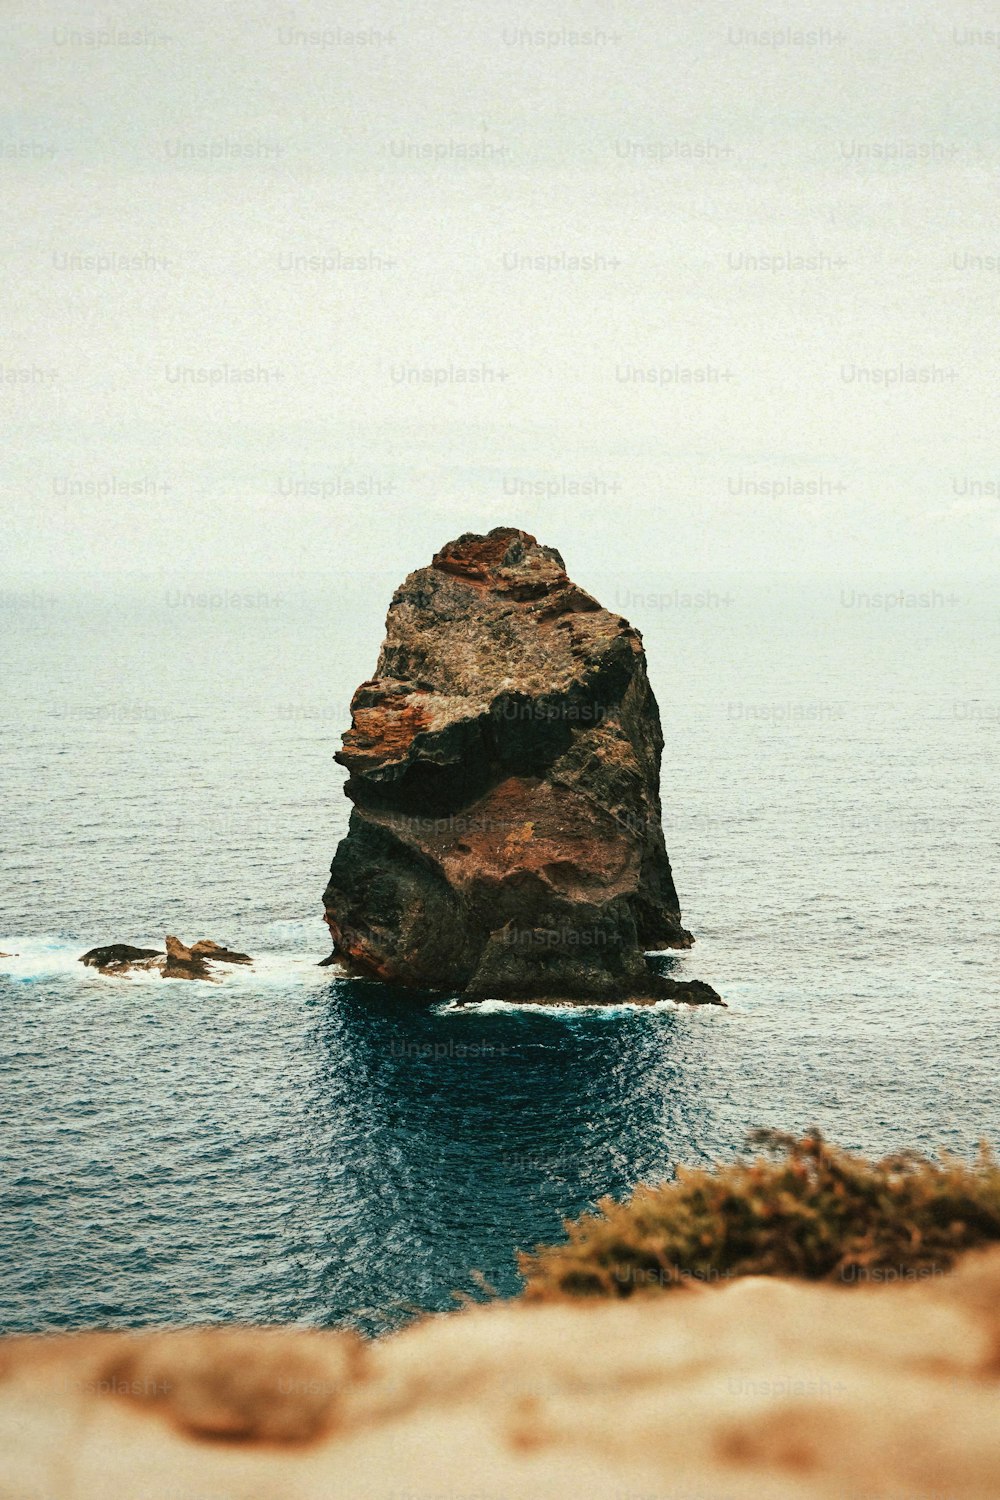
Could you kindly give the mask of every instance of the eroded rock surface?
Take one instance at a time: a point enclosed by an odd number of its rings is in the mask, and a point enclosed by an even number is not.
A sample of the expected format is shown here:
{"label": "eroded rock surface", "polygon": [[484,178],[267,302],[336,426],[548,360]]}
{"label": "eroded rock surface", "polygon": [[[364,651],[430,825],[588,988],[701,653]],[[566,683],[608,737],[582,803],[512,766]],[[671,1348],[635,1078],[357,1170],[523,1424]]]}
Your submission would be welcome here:
{"label": "eroded rock surface", "polygon": [[365,1345],[346,1332],[238,1327],[0,1339],[0,1500],[104,1500],[108,1498],[250,1500],[276,1495],[308,1500],[483,1496],[538,1500],[655,1500],[996,1500],[1000,1486],[1000,1249],[967,1256],[954,1273],[907,1282],[836,1287],[759,1278],[619,1301],[541,1305],[518,1303],[427,1319],[391,1338]]}
{"label": "eroded rock surface", "polygon": [[336,953],[359,973],[397,984],[519,1000],[719,1000],[708,984],[660,978],[644,957],[645,951],[690,947],[693,939],[683,926],[661,826],[659,775],[663,737],[638,631],[570,581],[559,553],[520,531],[500,527],[485,536],[465,534],[407,579],[393,597],[374,678],[359,686],[352,703],[352,723],[337,758],[351,773],[345,790],[354,803],[348,835],[336,850],[323,902]]}

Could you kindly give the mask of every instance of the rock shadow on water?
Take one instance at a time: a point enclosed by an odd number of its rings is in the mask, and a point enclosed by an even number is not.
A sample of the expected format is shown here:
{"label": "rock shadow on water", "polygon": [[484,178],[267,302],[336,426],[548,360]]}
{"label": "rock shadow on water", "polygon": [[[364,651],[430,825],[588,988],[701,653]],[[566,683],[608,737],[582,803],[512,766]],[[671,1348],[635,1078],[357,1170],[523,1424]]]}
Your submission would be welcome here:
{"label": "rock shadow on water", "polygon": [[[579,1007],[572,1011],[519,1006],[450,1008],[447,995],[337,977],[315,1009],[316,1044],[325,1055],[322,1090],[311,1102],[330,1147],[329,1171],[344,1229],[327,1271],[330,1302],[386,1309],[376,1331],[404,1322],[416,1308],[444,1310],[456,1291],[474,1293],[478,1272],[506,1296],[520,1290],[514,1252],[556,1235],[564,1218],[590,1209],[604,1194],[625,1194],[640,1177],[657,1181],[671,1174],[679,1139],[687,1139],[698,1125],[686,1115],[691,1095],[683,1086],[687,1028],[677,1007],[652,1010]],[[349,1299],[340,1283],[350,1275]]]}

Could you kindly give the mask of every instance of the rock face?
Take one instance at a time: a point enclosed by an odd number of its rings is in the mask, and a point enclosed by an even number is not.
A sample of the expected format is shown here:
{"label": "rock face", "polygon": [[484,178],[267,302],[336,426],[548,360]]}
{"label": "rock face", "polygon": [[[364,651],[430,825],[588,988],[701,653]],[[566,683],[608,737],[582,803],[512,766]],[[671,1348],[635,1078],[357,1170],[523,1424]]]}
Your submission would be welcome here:
{"label": "rock face", "polygon": [[247,1326],[113,1332],[0,1339],[0,1496],[70,1500],[293,1497],[297,1500],[369,1500],[373,1497],[516,1497],[520,1500],[654,1500],[995,1500],[1000,1493],[1000,1250],[963,1260],[954,1273],[902,1284],[840,1287],[755,1278],[602,1304],[503,1305],[424,1319],[392,1338],[365,1343],[344,1332]]}
{"label": "rock face", "polygon": [[660,978],[644,958],[644,951],[690,947],[693,940],[683,926],[661,826],[659,775],[663,739],[639,632],[569,580],[560,554],[521,531],[499,527],[485,536],[467,534],[443,548],[428,566],[410,575],[393,597],[374,678],[359,686],[352,703],[352,725],[336,758],[350,771],[346,792],[354,803],[348,834],[336,851],[323,903],[336,954],[356,972],[400,985],[457,991],[467,998],[573,1001],[656,1000],[719,1001],[709,985]]}

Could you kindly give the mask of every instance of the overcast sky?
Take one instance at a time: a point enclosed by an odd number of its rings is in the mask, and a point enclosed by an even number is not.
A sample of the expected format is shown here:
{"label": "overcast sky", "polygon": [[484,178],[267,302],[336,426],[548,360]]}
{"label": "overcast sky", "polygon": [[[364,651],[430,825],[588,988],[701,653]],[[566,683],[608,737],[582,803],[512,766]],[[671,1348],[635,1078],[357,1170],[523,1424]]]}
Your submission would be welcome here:
{"label": "overcast sky", "polygon": [[459,531],[521,524],[567,553],[582,576],[597,559],[672,570],[869,568],[926,575],[996,565],[998,545],[997,342],[1000,242],[996,224],[998,21],[991,9],[926,3],[800,4],[761,20],[758,7],[637,3],[314,5],[169,3],[123,9],[8,0],[2,22],[3,445],[4,550],[12,572],[226,567],[227,572],[408,570]]}

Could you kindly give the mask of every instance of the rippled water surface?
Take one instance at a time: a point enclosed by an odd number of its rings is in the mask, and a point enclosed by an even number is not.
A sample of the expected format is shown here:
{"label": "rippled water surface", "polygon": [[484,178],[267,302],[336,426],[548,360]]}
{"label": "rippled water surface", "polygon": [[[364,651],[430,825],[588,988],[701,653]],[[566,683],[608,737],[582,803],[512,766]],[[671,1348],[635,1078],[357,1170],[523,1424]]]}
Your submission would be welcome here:
{"label": "rippled water surface", "polygon": [[[667,962],[718,987],[730,1008],[567,1011],[455,1005],[338,979],[315,964],[327,951],[318,906],[331,854],[347,823],[341,770],[332,763],[352,686],[371,673],[393,580],[374,578],[336,589],[276,585],[220,608],[140,580],[99,597],[34,587],[4,594],[2,769],[6,853],[0,958],[0,1328],[21,1330],[218,1318],[391,1326],[417,1307],[445,1307],[481,1275],[506,1293],[518,1289],[514,1251],[558,1234],[561,1218],[675,1166],[734,1155],[751,1126],[818,1124],[838,1142],[876,1152],[903,1145],[968,1151],[981,1136],[1000,1140],[997,937],[998,612],[981,586],[958,587],[957,602],[884,610],[851,602],[850,588],[733,582],[728,603],[683,605],[657,580],[580,580],[643,628],[666,737],[663,785],[668,848],[695,949]],[[82,968],[77,955],[100,941],[161,942],[164,931],[231,942],[258,960],[214,987],[146,976],[115,980]]]}

